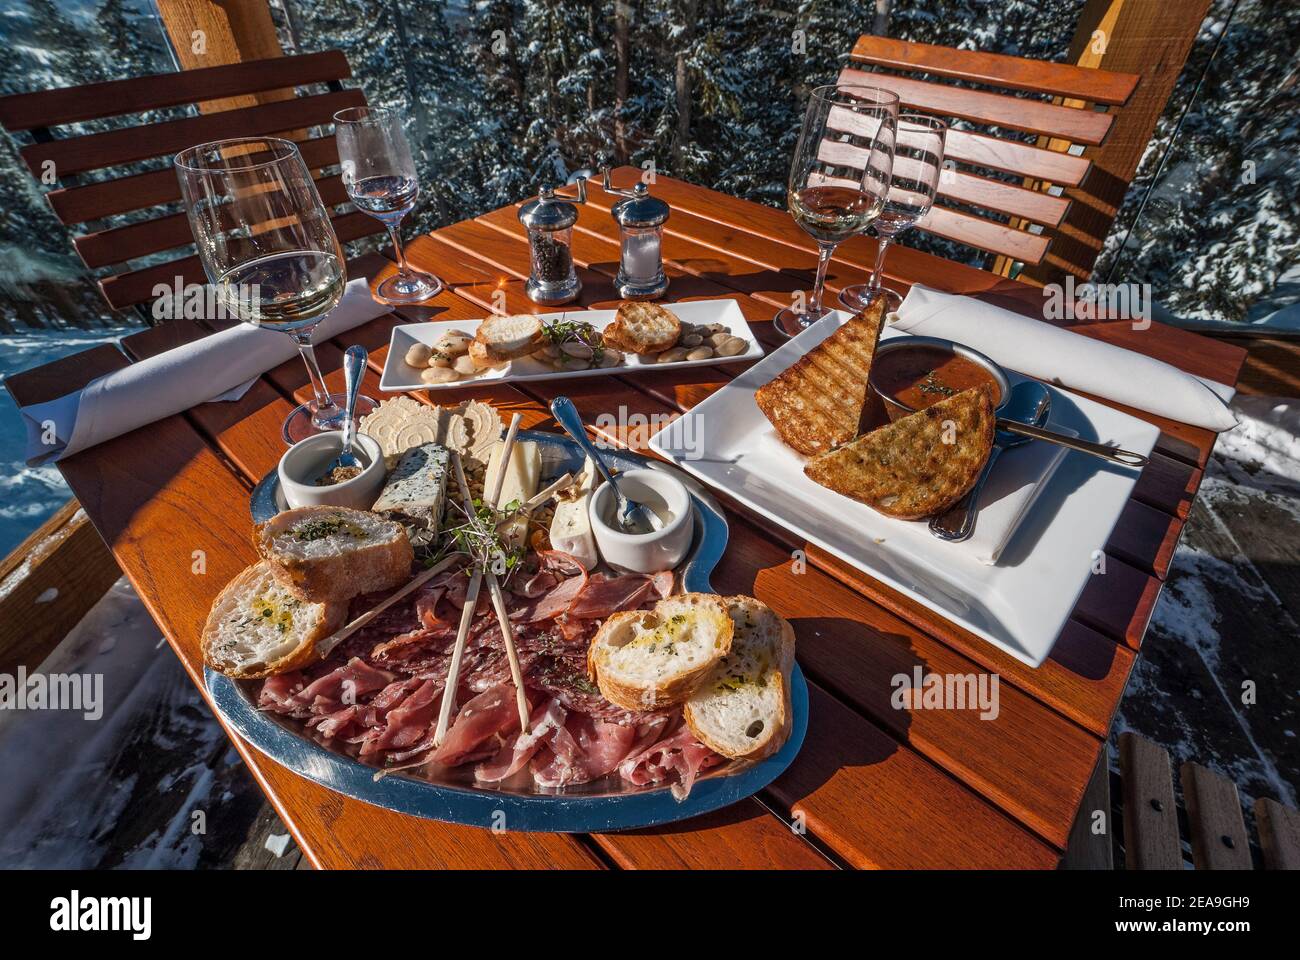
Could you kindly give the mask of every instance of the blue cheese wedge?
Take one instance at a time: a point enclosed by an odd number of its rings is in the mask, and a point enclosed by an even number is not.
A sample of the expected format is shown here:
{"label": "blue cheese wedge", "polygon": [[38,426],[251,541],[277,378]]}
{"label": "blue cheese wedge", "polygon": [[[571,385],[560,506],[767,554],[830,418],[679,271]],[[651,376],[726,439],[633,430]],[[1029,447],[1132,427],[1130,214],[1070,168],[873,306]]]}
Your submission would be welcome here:
{"label": "blue cheese wedge", "polygon": [[409,529],[413,541],[421,544],[430,542],[436,535],[442,520],[446,493],[449,464],[449,450],[437,442],[426,442],[407,450],[392,471],[372,510],[404,523]]}

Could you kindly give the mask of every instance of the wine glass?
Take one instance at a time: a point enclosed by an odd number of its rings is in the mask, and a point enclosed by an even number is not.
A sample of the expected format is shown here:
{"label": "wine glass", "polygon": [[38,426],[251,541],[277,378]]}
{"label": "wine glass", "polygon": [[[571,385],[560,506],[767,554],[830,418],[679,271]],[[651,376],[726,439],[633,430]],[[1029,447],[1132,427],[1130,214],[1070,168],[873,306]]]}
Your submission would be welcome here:
{"label": "wine glass", "polygon": [[800,300],[776,314],[775,327],[787,336],[794,336],[831,311],[822,306],[826,268],[836,247],[845,239],[866,229],[882,210],[890,180],[899,103],[898,95],[882,88],[852,85],[827,85],[813,89],[792,163],[787,196],[789,208],[796,222],[819,243],[819,257],[815,282],[806,306]]}
{"label": "wine glass", "polygon": [[882,286],[883,266],[888,248],[896,236],[919,222],[932,208],[942,172],[947,125],[938,119],[921,114],[903,113],[899,117],[891,182],[883,209],[872,226],[879,239],[873,272],[868,283],[849,286],[842,289],[839,296],[840,304],[858,313],[882,297],[886,298],[886,310],[896,310],[902,299],[896,292]]}
{"label": "wine glass", "polygon": [[[284,438],[291,443],[320,431],[339,429],[343,416],[343,394],[331,395],[327,390],[310,340],[317,325],[340,302],[346,283],[346,268],[339,242],[307,166],[293,141],[268,137],[248,137],[206,143],[181,151],[174,159],[185,209],[207,279],[215,288],[220,305],[247,324],[285,332],[293,339],[308,369],[314,399],[296,408],[284,423]],[[363,405],[359,397],[358,409],[362,414],[375,407],[372,399]]]}
{"label": "wine glass", "polygon": [[414,207],[419,193],[417,173],[399,113],[386,109],[364,106],[342,110],[334,115],[337,143],[345,188],[358,209],[379,220],[387,229],[399,263],[399,272],[380,283],[374,291],[377,299],[395,305],[416,303],[437,295],[443,288],[442,282],[431,274],[413,269],[406,260],[399,232],[401,221]]}

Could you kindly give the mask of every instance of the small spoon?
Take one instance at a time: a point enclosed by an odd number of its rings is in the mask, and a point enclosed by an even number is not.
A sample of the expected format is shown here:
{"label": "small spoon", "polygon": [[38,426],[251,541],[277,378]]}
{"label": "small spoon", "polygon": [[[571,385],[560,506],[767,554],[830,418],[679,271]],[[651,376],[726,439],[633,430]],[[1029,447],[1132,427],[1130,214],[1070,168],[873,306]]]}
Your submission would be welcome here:
{"label": "small spoon", "polygon": [[1050,413],[1051,395],[1039,381],[1025,380],[1013,387],[1003,416],[998,418],[998,430],[988,459],[973,488],[946,512],[931,518],[929,525],[930,532],[939,539],[951,542],[961,542],[971,538],[975,528],[981,491],[1001,451],[1029,442],[1028,436],[1002,429],[1003,421],[1025,423],[1040,427],[1047,422]]}
{"label": "small spoon", "polygon": [[360,468],[364,466],[352,451],[356,433],[355,407],[368,357],[366,349],[358,345],[347,347],[345,354],[344,370],[346,399],[344,411],[340,454],[325,469],[321,477],[330,477],[337,468]]}
{"label": "small spoon", "polygon": [[559,396],[552,400],[550,408],[557,421],[570,437],[590,456],[605,480],[609,482],[617,500],[615,520],[621,532],[631,535],[643,535],[659,529],[663,525],[657,516],[643,504],[625,496],[619,487],[615,476],[607,467],[599,451],[588,437],[577,410],[567,396]]}

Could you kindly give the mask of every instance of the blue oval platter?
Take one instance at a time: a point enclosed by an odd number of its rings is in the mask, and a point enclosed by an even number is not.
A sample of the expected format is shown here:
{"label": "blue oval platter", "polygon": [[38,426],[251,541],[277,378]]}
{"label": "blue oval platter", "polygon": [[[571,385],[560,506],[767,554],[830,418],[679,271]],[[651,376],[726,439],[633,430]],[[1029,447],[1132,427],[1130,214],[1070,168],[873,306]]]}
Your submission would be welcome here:
{"label": "blue oval platter", "polygon": [[[204,679],[212,700],[228,726],[263,754],[295,772],[344,795],[394,811],[438,820],[508,831],[596,832],[652,826],[685,819],[731,805],[761,790],[788,768],[802,745],[807,730],[808,694],[806,682],[797,663],[791,675],[792,727],[787,741],[776,754],[758,762],[733,761],[701,775],[686,798],[678,801],[669,787],[635,787],[614,774],[597,781],[556,791],[536,787],[528,777],[515,778],[514,784],[483,785],[475,783],[471,770],[419,768],[375,776],[380,770],[319,739],[298,721],[258,710],[254,701],[260,682],[238,682],[207,669]],[[690,488],[696,516],[695,535],[690,554],[677,571],[685,591],[712,592],[709,577],[728,544],[728,526],[722,512],[702,488],[669,465],[612,448],[601,452],[615,469],[648,468],[670,470]],[[567,437],[526,430],[519,437],[539,444],[542,454],[542,479],[581,468],[584,455]],[[253,490],[251,505],[254,522],[263,522],[285,508],[273,470]]]}

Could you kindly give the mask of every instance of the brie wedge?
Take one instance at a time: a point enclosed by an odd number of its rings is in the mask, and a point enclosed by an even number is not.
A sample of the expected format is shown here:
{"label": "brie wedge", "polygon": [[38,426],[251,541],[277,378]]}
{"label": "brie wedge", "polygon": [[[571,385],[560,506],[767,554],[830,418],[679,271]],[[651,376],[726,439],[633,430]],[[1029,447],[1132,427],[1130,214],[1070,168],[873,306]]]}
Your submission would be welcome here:
{"label": "brie wedge", "polygon": [[[519,441],[514,444],[509,464],[506,465],[500,493],[496,506],[503,509],[513,501],[524,503],[537,492],[541,466],[540,450],[535,442]],[[499,443],[493,450],[487,467],[484,486],[485,498],[491,495],[502,467],[504,443]],[[527,532],[527,518],[520,517],[510,523],[502,533],[502,539],[516,547],[523,545]]]}
{"label": "brie wedge", "polygon": [[553,548],[571,555],[588,570],[592,570],[599,562],[599,555],[590,523],[588,509],[595,482],[596,470],[593,462],[589,456],[574,484],[560,494],[549,531],[549,538]]}

